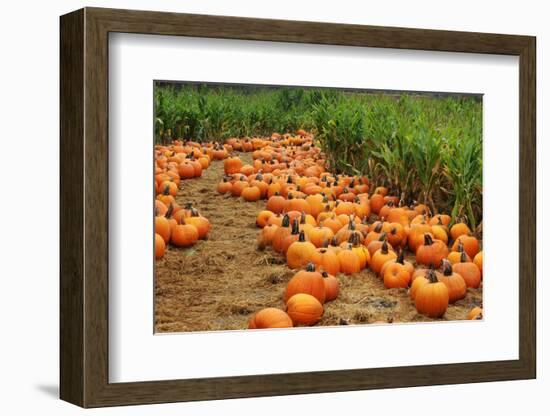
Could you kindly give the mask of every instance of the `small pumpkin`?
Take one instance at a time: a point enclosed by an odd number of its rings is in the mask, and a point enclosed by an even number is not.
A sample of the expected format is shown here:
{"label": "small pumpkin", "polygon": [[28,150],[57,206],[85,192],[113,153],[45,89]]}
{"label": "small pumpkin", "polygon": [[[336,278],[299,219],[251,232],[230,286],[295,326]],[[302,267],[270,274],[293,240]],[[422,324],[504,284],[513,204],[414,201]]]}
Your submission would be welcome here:
{"label": "small pumpkin", "polygon": [[248,329],[257,329],[280,328],[289,328],[294,326],[292,320],[288,314],[280,309],[271,307],[272,308],[266,308],[259,311],[253,315],[248,324]]}
{"label": "small pumpkin", "polygon": [[282,244],[282,253],[286,255],[287,252],[290,245],[299,240],[300,231],[299,224],[297,218],[292,221],[291,233],[285,237],[284,238]]}
{"label": "small pumpkin", "polygon": [[315,264],[311,263],[308,263],[305,270],[299,271],[291,278],[287,285],[284,296],[284,302],[286,303],[290,297],[298,293],[306,293],[315,297],[321,304],[325,302],[325,283],[321,273],[315,270]]}
{"label": "small pumpkin", "polygon": [[323,306],[314,296],[303,293],[298,293],[289,298],[286,304],[287,309],[286,311],[292,320],[294,325],[315,325],[321,318],[324,311]]}
{"label": "small pumpkin", "polygon": [[259,188],[256,186],[248,186],[243,189],[241,193],[241,197],[246,201],[248,202],[252,202],[260,200],[261,196],[261,192]]}
{"label": "small pumpkin", "polygon": [[291,231],[290,226],[290,220],[289,215],[285,214],[282,220],[281,226],[275,231],[272,242],[273,249],[277,252],[282,253],[283,241],[286,236],[290,234]]}
{"label": "small pumpkin", "polygon": [[473,262],[467,261],[466,254],[464,251],[462,254],[461,261],[452,265],[453,271],[459,274],[464,280],[467,286],[473,288],[479,288],[481,281],[481,273],[479,269]]}
{"label": "small pumpkin", "polygon": [[468,320],[479,320],[483,319],[483,309],[480,307],[478,307],[476,306],[469,311],[468,316],[467,315]]}
{"label": "small pumpkin", "polygon": [[459,237],[463,235],[468,235],[471,231],[467,224],[466,224],[462,222],[456,222],[450,229],[450,234],[452,239],[455,240]]}
{"label": "small pumpkin", "polygon": [[398,263],[404,266],[411,276],[411,281],[412,279],[413,273],[415,273],[415,269],[413,264],[410,262],[405,260],[405,252],[403,249],[399,250],[397,258],[395,259],[388,260],[382,267],[381,272],[380,271],[381,276],[384,276],[385,270],[386,268],[392,264],[397,263]]}
{"label": "small pumpkin", "polygon": [[166,245],[166,244],[162,236],[156,233],[155,236],[155,259],[159,259],[163,257],[165,253]]}
{"label": "small pumpkin", "polygon": [[191,208],[191,215],[185,219],[186,224],[192,225],[196,227],[199,235],[199,239],[205,239],[211,228],[211,225],[208,219],[200,215],[198,211],[194,208]]}
{"label": "small pumpkin", "polygon": [[373,272],[377,274],[380,274],[382,268],[385,263],[390,260],[397,258],[397,254],[392,250],[390,250],[387,241],[384,241],[380,249],[375,252],[371,259],[370,267]]}
{"label": "small pumpkin", "polygon": [[269,198],[266,205],[266,209],[276,214],[282,213],[284,209],[285,199],[285,198],[281,196],[278,192],[275,192],[275,194]]}
{"label": "small pumpkin", "polygon": [[477,253],[473,260],[474,264],[478,267],[482,275],[483,273],[483,252],[481,251]]}
{"label": "small pumpkin", "polygon": [[384,268],[383,280],[385,288],[407,288],[410,282],[411,278],[411,274],[404,264],[396,262],[393,262]]}
{"label": "small pumpkin", "polygon": [[231,192],[232,184],[225,176],[222,181],[217,185],[217,190],[220,194],[224,194],[230,192]]}
{"label": "small pumpkin", "polygon": [[439,318],[444,315],[448,307],[449,301],[449,292],[447,287],[444,283],[440,282],[435,274],[430,271],[427,275],[427,282],[419,287],[418,287],[415,298],[415,305],[417,312],[432,318]]}
{"label": "small pumpkin", "polygon": [[329,249],[325,247],[317,248],[312,254],[310,261],[316,265],[318,269],[323,270],[327,272],[332,275],[337,275],[340,271],[340,262],[337,255],[334,251]]}
{"label": "small pumpkin", "polygon": [[480,251],[479,242],[476,237],[470,234],[471,235],[462,235],[457,238],[454,243],[452,249],[456,252],[458,248],[458,244],[462,243],[465,251],[472,260],[477,254]]}
{"label": "small pumpkin", "polygon": [[172,244],[178,247],[189,247],[193,245],[198,241],[199,237],[199,233],[196,227],[190,224],[186,224],[185,220],[182,216],[181,223],[175,226],[172,231],[171,240]]}
{"label": "small pumpkin", "polygon": [[316,249],[314,245],[305,239],[305,235],[303,231],[300,231],[299,236],[297,241],[293,243],[289,246],[286,254],[287,264],[291,269],[294,269],[306,266],[309,263],[312,256]]}
{"label": "small pumpkin", "polygon": [[334,275],[330,274],[323,270],[322,274],[323,280],[325,284],[325,302],[331,301],[337,298],[339,293],[339,282]]}
{"label": "small pumpkin", "polygon": [[443,268],[443,272],[439,279],[442,282],[447,286],[449,293],[449,302],[452,303],[456,302],[458,300],[462,299],[466,296],[467,288],[466,283],[461,275],[453,271],[453,267],[449,261],[445,259],[442,263]]}
{"label": "small pumpkin", "polygon": [[333,238],[334,234],[332,230],[328,227],[322,226],[317,226],[319,227],[314,227],[308,232],[308,236],[311,242],[318,248],[323,246],[325,242],[329,241]]}
{"label": "small pumpkin", "polygon": [[340,271],[348,275],[360,272],[361,268],[360,260],[358,256],[352,249],[352,245],[348,243],[348,248],[340,250],[337,255],[338,259],[340,263]]}
{"label": "small pumpkin", "polygon": [[271,224],[264,227],[258,234],[257,241],[257,245],[258,249],[262,250],[266,247],[272,244],[275,233],[278,228],[279,227],[275,225]]}
{"label": "small pumpkin", "polygon": [[270,218],[275,215],[272,211],[266,210],[264,210],[259,212],[256,218],[256,224],[258,227],[263,228],[267,225]]}
{"label": "small pumpkin", "polygon": [[440,267],[441,261],[447,257],[449,253],[447,246],[440,240],[434,240],[430,234],[424,234],[424,244],[418,247],[416,254],[416,259],[417,263],[425,265],[430,265],[434,267]]}
{"label": "small pumpkin", "polygon": [[[462,242],[459,242],[458,246],[457,247],[457,251],[451,251],[447,257],[448,260],[453,264],[460,262],[461,260],[462,253],[464,252],[464,248]],[[466,260],[471,261],[470,257],[468,255]]]}

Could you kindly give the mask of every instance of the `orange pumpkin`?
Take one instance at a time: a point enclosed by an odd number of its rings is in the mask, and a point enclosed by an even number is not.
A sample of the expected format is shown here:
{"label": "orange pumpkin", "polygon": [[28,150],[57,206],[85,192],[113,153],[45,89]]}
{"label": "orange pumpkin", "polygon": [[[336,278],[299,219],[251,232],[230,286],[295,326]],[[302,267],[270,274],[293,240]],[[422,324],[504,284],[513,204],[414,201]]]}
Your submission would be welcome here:
{"label": "orange pumpkin", "polygon": [[256,223],[257,227],[263,228],[267,225],[270,218],[275,215],[272,211],[264,210],[259,212],[256,218]]}
{"label": "orange pumpkin", "polygon": [[231,157],[224,160],[224,170],[226,174],[233,174],[240,173],[241,169],[243,165],[241,159],[238,157]]}
{"label": "orange pumpkin", "polygon": [[284,298],[285,304],[289,299],[289,298],[298,293],[306,293],[315,297],[321,304],[325,302],[326,293],[325,283],[322,274],[316,271],[314,263],[308,263],[305,270],[300,271],[295,274],[288,283],[285,291]]}
{"label": "orange pumpkin", "polygon": [[187,247],[191,246],[196,243],[199,238],[199,234],[197,228],[193,225],[185,223],[185,219],[182,218],[182,223],[176,225],[172,231],[171,240],[172,244],[178,247]]}
{"label": "orange pumpkin", "polygon": [[398,256],[396,259],[388,260],[382,267],[381,271],[380,273],[383,277],[385,273],[385,269],[391,265],[391,264],[398,263],[404,266],[407,271],[408,271],[410,275],[412,280],[413,273],[415,273],[415,269],[413,264],[410,262],[405,260],[405,251],[401,249],[399,252]]}
{"label": "orange pumpkin", "polygon": [[337,275],[340,271],[340,263],[336,253],[334,251],[324,247],[322,247],[315,250],[312,254],[310,259],[312,263],[314,263],[319,270],[323,270],[327,272],[332,275]]}
{"label": "orange pumpkin", "polygon": [[287,309],[287,313],[292,320],[294,325],[314,325],[319,321],[324,311],[323,306],[314,296],[303,293],[298,293],[291,297],[286,303]]}
{"label": "orange pumpkin", "polygon": [[483,319],[483,311],[481,307],[478,307],[476,306],[469,311],[468,316],[467,315],[468,320],[479,320]]}
{"label": "orange pumpkin", "polygon": [[164,240],[162,236],[156,233],[155,236],[155,259],[159,259],[163,257],[165,253],[166,245]]}
{"label": "orange pumpkin", "polygon": [[339,282],[334,276],[330,274],[323,270],[322,275],[325,286],[325,302],[331,301],[337,298],[339,293]]}
{"label": "orange pumpkin", "polygon": [[385,240],[380,249],[377,250],[372,257],[370,265],[371,270],[376,274],[380,274],[382,268],[385,263],[390,260],[397,258],[397,254],[392,250],[389,249],[389,246]]}
{"label": "orange pumpkin", "polygon": [[438,318],[444,315],[448,307],[449,301],[449,292],[447,287],[444,283],[440,282],[434,272],[429,272],[427,276],[428,278],[426,283],[418,287],[415,298],[415,305],[417,312],[432,318]]}
{"label": "orange pumpkin", "polygon": [[451,264],[446,258],[443,262],[443,272],[439,279],[442,282],[447,286],[449,293],[449,302],[452,303],[456,302],[458,300],[462,299],[466,296],[467,288],[466,283],[460,274],[454,272]]}
{"label": "orange pumpkin", "polygon": [[[450,262],[452,265],[461,261],[461,257],[464,250],[462,242],[459,242],[458,246],[457,247],[457,251],[451,251],[448,256],[447,258]],[[466,255],[468,261],[471,261],[470,257]]]}
{"label": "orange pumpkin", "polygon": [[347,275],[360,272],[361,268],[360,260],[356,253],[352,249],[351,244],[348,244],[348,249],[343,249],[336,254],[340,263],[340,271]]}
{"label": "orange pumpkin", "polygon": [[286,201],[284,197],[280,196],[278,192],[275,192],[275,194],[269,198],[266,205],[266,209],[274,213],[278,214],[283,212],[284,208],[285,201]]}
{"label": "orange pumpkin", "polygon": [[438,267],[441,263],[441,261],[447,257],[449,253],[447,246],[440,240],[433,240],[430,234],[424,234],[424,244],[418,247],[416,254],[416,260],[418,264],[429,265],[429,266]]}
{"label": "orange pumpkin", "polygon": [[195,226],[198,232],[199,239],[205,239],[207,235],[211,228],[211,224],[210,224],[209,220],[204,217],[200,216],[197,210],[191,207],[191,215],[185,219],[185,223]]}
{"label": "orange pumpkin", "polygon": [[312,244],[319,248],[324,246],[325,242],[330,241],[334,235],[333,231],[329,227],[321,226],[317,226],[319,227],[314,227],[309,230],[308,236]]}
{"label": "orange pumpkin", "polygon": [[473,260],[474,264],[478,267],[482,275],[483,273],[483,252],[481,251],[477,253]]}
{"label": "orange pumpkin", "polygon": [[404,266],[406,265],[396,262],[394,262],[385,267],[383,277],[383,281],[386,288],[407,288],[410,282],[411,278],[411,274],[409,270]]}
{"label": "orange pumpkin", "polygon": [[305,235],[303,231],[300,231],[299,237],[297,241],[291,244],[288,248],[286,255],[287,263],[290,268],[294,269],[306,266],[309,263],[312,256],[316,249],[314,245],[308,241],[305,240]]}
{"label": "orange pumpkin", "polygon": [[462,222],[458,222],[453,225],[450,229],[450,234],[452,239],[455,240],[460,236],[469,234],[471,231],[469,227],[464,223]]}
{"label": "orange pumpkin", "polygon": [[241,196],[244,200],[248,202],[252,202],[260,200],[261,196],[261,192],[259,188],[256,186],[249,186],[242,189]]}
{"label": "orange pumpkin", "polygon": [[452,267],[453,271],[459,274],[463,278],[466,283],[467,287],[476,288],[480,287],[481,279],[481,273],[478,267],[472,262],[467,261],[465,252],[462,252],[461,262],[455,263]]}
{"label": "orange pumpkin", "polygon": [[462,243],[465,251],[470,258],[474,258],[480,250],[479,242],[475,236],[469,235],[460,235],[455,241],[452,248],[456,252],[458,248],[458,244]]}
{"label": "orange pumpkin", "polygon": [[255,314],[252,317],[249,321],[248,328],[251,329],[282,328],[289,328],[294,326],[292,320],[287,313],[277,308],[266,308],[259,311]]}
{"label": "orange pumpkin", "polygon": [[291,233],[290,224],[290,220],[289,216],[285,214],[282,220],[281,226],[275,231],[272,242],[273,249],[277,252],[281,253],[282,251],[284,238]]}

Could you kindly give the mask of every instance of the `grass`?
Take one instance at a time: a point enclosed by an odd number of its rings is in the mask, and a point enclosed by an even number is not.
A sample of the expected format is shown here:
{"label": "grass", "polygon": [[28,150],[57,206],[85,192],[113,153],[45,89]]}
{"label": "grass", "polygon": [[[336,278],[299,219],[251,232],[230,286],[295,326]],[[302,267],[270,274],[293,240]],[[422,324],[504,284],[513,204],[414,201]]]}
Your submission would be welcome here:
{"label": "grass", "polygon": [[291,132],[300,127],[314,132],[319,145],[326,154],[331,169],[336,172],[368,175],[374,184],[387,186],[407,204],[417,201],[427,204],[435,212],[451,212],[453,219],[464,218],[474,230],[482,220],[482,104],[478,99],[466,96],[439,97],[420,95],[370,93],[311,88],[265,88],[214,85],[162,84],[155,87],[155,132],[157,143],[175,137],[204,141],[222,141],[230,137],[263,136],[276,132]]}

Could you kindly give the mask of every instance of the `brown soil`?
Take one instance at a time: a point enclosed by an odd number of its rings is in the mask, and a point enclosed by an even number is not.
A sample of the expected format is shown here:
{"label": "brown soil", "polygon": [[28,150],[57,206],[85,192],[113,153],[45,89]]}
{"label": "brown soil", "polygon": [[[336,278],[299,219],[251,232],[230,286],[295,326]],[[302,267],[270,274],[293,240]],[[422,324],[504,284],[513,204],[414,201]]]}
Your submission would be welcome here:
{"label": "brown soil", "polygon": [[[223,176],[223,162],[214,161],[203,174],[202,178],[184,181],[176,201],[181,204],[191,202],[213,224],[208,240],[200,241],[192,248],[184,249],[169,247],[164,258],[156,262],[155,319],[155,332],[176,332],[245,329],[252,314],[265,307],[278,307],[284,309],[283,294],[286,284],[294,274],[286,265],[285,258],[269,249],[260,252],[256,247],[256,237],[259,229],[255,226],[255,219],[258,212],[265,207],[265,201],[250,203],[234,197],[217,193],[216,186]],[[325,304],[325,312],[319,325],[366,324],[379,321],[407,322],[428,321],[432,319],[418,314],[405,289],[386,289],[380,279],[369,270],[351,276],[339,275],[340,295],[336,300]],[[475,290],[469,288],[466,298],[450,306],[442,320],[464,320],[471,308],[482,303],[482,288]],[[251,154],[244,153],[239,156],[246,164],[252,161]]]}

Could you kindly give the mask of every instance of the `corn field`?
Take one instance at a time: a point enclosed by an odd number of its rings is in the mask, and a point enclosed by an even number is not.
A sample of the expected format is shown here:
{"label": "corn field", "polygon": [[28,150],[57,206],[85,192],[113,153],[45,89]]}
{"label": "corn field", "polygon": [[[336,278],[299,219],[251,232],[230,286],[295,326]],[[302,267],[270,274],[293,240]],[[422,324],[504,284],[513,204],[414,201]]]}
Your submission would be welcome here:
{"label": "corn field", "polygon": [[275,131],[285,133],[301,128],[313,132],[316,142],[325,153],[332,172],[367,176],[374,185],[388,187],[405,205],[417,201],[428,205],[433,213],[450,212],[453,220],[464,219],[472,229],[480,229],[482,218],[482,102],[473,96],[454,96],[442,97],[414,94],[391,94],[316,88],[230,86],[185,84],[181,85],[157,84],[154,91],[155,109],[155,139],[157,143],[166,143],[175,138],[202,142],[211,141],[222,142],[229,138],[240,137],[269,136]]}

